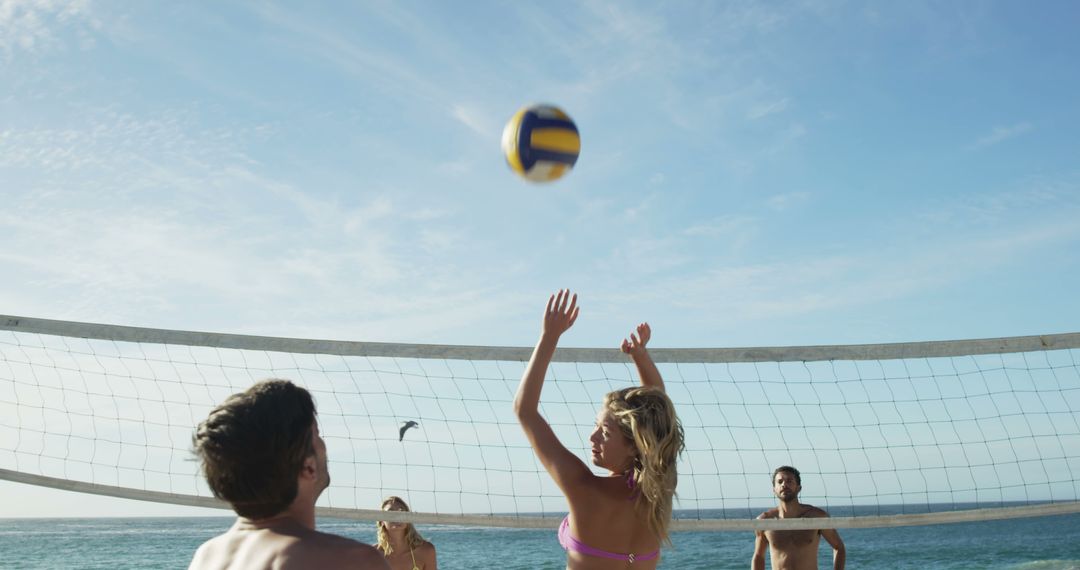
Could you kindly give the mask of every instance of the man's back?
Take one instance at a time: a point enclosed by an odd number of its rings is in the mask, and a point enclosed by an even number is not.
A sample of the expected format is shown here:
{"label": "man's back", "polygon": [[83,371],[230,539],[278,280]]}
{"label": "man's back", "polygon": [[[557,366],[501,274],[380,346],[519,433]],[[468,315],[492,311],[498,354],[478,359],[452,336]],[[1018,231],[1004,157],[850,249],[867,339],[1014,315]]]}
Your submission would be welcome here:
{"label": "man's back", "polygon": [[387,569],[384,559],[375,548],[347,538],[315,531],[290,520],[267,524],[260,524],[240,519],[229,531],[204,543],[197,551],[190,566],[189,570],[213,570],[268,569],[280,570],[316,568],[325,569]]}

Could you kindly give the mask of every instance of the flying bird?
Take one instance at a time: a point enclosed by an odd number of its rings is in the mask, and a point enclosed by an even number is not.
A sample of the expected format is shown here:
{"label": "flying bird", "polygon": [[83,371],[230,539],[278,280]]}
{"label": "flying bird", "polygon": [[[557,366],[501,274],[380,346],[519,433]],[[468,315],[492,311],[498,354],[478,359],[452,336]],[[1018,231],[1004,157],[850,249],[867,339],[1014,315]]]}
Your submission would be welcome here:
{"label": "flying bird", "polygon": [[414,427],[418,427],[419,424],[415,421],[411,420],[404,422],[402,426],[399,430],[399,441],[403,441],[404,436],[407,430]]}

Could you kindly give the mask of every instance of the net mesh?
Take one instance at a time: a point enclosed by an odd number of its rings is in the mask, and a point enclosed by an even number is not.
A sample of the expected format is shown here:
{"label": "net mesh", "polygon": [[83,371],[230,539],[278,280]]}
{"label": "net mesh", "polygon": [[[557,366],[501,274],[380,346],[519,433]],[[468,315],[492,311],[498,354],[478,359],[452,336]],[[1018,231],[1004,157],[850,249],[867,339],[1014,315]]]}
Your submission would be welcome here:
{"label": "net mesh", "polygon": [[[310,390],[316,399],[321,432],[327,443],[332,484],[319,500],[324,513],[370,519],[386,495],[406,496],[420,521],[550,527],[566,511],[565,499],[537,461],[512,412],[512,401],[529,349],[384,345],[202,334],[0,317],[0,422],[0,474],[9,479],[167,502],[213,504],[191,450],[191,432],[216,403],[266,377],[288,378]],[[850,347],[653,351],[686,431],[686,450],[680,461],[677,515],[684,527],[733,529],[775,503],[769,479],[776,466],[793,465],[803,473],[802,501],[858,521],[847,526],[912,524],[920,514],[979,511],[994,519],[1037,503],[1075,509],[1080,492],[1080,368],[1077,363],[1079,335],[1059,335],[1031,343],[1027,337],[986,341]],[[548,373],[540,408],[562,442],[586,461],[596,411],[604,393],[638,382],[634,368],[617,350],[560,350]],[[420,424],[399,435],[404,421]]]}

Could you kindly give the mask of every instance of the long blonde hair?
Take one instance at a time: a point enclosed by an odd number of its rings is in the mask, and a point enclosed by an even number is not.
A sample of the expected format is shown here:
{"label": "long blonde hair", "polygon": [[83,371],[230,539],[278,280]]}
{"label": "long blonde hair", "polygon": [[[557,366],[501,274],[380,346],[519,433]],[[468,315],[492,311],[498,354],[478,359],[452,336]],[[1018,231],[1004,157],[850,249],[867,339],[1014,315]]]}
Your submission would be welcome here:
{"label": "long blonde hair", "polygon": [[[376,522],[377,530],[377,548],[382,552],[384,556],[388,556],[393,553],[393,549],[390,543],[388,533],[383,521]],[[412,523],[406,523],[405,538],[406,543],[410,549],[418,548],[426,542],[417,531]],[[411,510],[403,499],[397,496],[389,496],[382,503],[380,509],[385,510],[391,506],[397,505],[407,512]]]}
{"label": "long blonde hair", "polygon": [[632,387],[608,393],[604,399],[604,406],[615,420],[626,437],[634,442],[637,452],[631,472],[638,492],[635,504],[636,508],[646,513],[649,527],[664,543],[670,544],[669,529],[677,480],[677,458],[684,448],[684,435],[682,426],[675,412],[673,403],[662,389],[651,387]]}

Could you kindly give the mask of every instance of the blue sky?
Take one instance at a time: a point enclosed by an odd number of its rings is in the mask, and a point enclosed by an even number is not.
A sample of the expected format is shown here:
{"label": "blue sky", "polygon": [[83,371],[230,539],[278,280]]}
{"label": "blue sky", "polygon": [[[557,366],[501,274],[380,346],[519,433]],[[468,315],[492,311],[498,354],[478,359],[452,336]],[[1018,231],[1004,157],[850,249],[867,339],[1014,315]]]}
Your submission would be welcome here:
{"label": "blue sky", "polygon": [[[565,344],[612,347],[641,319],[653,323],[656,346],[725,346],[860,343],[1005,336],[1075,331],[1080,320],[1080,165],[1079,7],[1072,2],[883,2],[655,3],[643,2],[445,3],[433,2],[161,4],[0,0],[0,313],[169,328],[376,341],[527,345],[534,341],[538,314],[549,291],[570,286],[582,293],[583,315]],[[515,179],[499,155],[499,132],[516,109],[532,101],[558,104],[576,120],[584,142],[576,170],[556,184],[534,185]]]}

